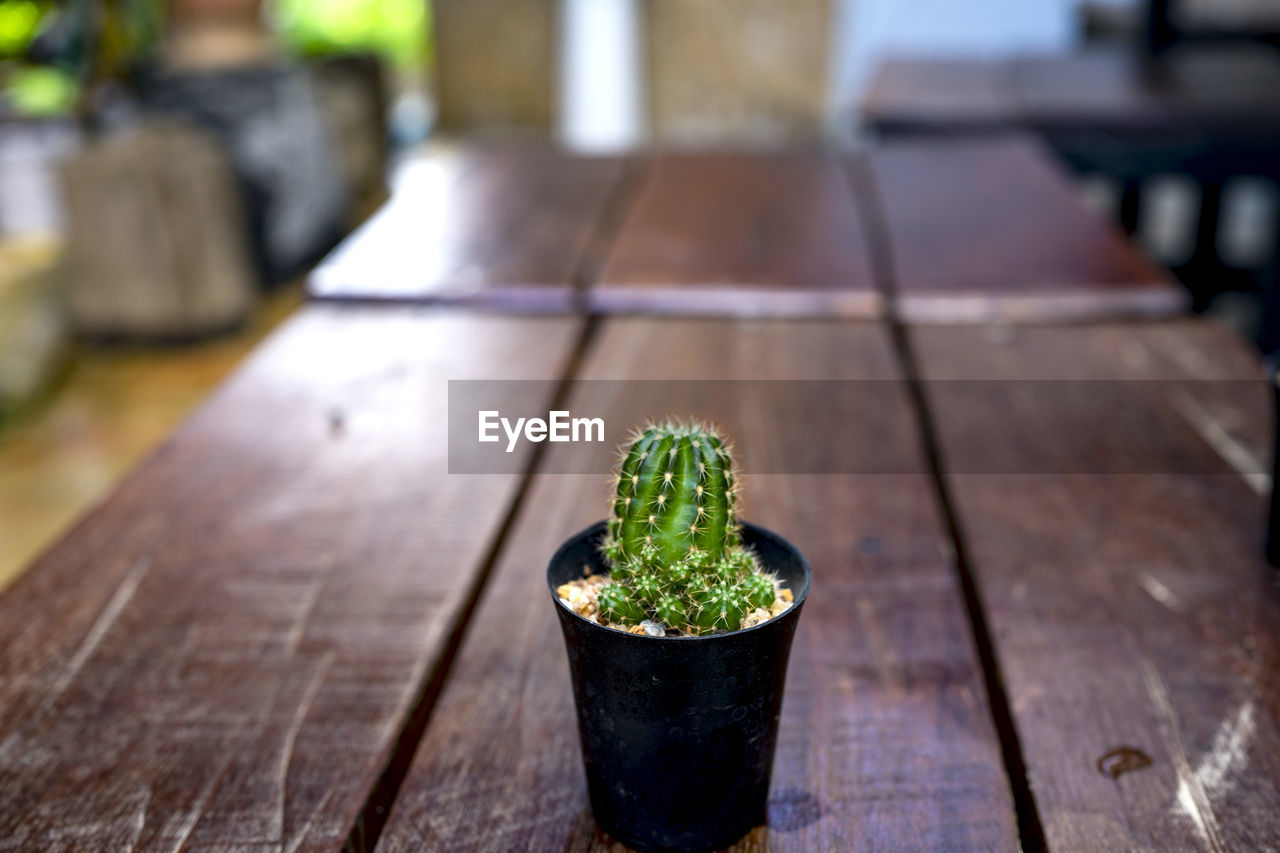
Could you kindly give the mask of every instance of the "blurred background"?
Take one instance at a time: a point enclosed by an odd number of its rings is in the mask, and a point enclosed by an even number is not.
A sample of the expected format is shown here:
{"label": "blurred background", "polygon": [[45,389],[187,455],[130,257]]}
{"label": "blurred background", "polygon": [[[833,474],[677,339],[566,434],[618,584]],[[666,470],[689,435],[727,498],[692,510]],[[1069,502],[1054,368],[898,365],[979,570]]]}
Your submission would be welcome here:
{"label": "blurred background", "polygon": [[385,200],[401,162],[476,135],[542,138],[588,153],[620,152],[653,145],[761,147],[822,142],[851,146],[883,137],[1036,133],[1076,177],[1081,195],[1130,234],[1187,287],[1195,310],[1225,316],[1268,353],[1277,347],[1268,297],[1276,277],[1278,155],[1280,143],[1280,2],[1261,0],[541,0],[0,0],[0,585],[172,428],[270,328],[301,301],[300,277]]}

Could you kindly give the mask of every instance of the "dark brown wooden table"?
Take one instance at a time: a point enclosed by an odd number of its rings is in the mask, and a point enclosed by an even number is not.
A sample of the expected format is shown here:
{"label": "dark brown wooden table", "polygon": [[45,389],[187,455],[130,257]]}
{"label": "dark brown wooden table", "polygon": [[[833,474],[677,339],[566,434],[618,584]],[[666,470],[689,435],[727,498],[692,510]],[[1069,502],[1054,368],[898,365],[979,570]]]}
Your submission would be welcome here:
{"label": "dark brown wooden table", "polygon": [[[1238,41],[1224,45],[1183,44],[1165,51],[1154,61],[1130,45],[1113,45],[1057,55],[1027,56],[995,61],[894,59],[880,65],[858,110],[859,121],[882,139],[1034,133],[1076,171],[1115,180],[1120,186],[1119,222],[1127,233],[1135,233],[1140,223],[1142,183],[1155,176],[1188,175],[1201,189],[1192,255],[1177,268],[1201,309],[1224,289],[1261,287],[1274,290],[1280,265],[1274,260],[1250,277],[1223,260],[1217,242],[1224,185],[1231,179],[1252,175],[1280,180],[1280,55],[1270,46]],[[1266,347],[1280,346],[1280,297],[1272,293],[1262,335]]]}
{"label": "dark brown wooden table", "polygon": [[1038,321],[1168,315],[1186,310],[1184,292],[1078,199],[1076,190],[1047,152],[1028,136],[943,144],[903,142],[845,155],[827,151],[661,153],[623,161],[577,158],[542,147],[505,147],[439,154],[409,168],[390,204],[319,267],[309,283],[317,299],[461,304],[516,311],[582,309],[598,314],[872,319],[884,314],[886,286],[873,267],[882,262],[898,266],[901,304],[913,318],[947,321],[995,319]]}
{"label": "dark brown wooden table", "polygon": [[991,139],[936,139],[905,141],[872,149],[867,155],[883,211],[894,270],[898,310],[907,320],[945,322],[972,320],[1036,321],[1128,316],[1167,316],[1187,311],[1187,292],[1173,282],[1107,222],[1083,205],[1066,177],[1040,144],[1025,136],[1010,136]]}
{"label": "dark brown wooden table", "polygon": [[1122,185],[1121,222],[1131,234],[1139,217],[1141,181],[1156,175],[1188,174],[1201,183],[1205,191],[1195,263],[1208,264],[1214,255],[1222,182],[1243,175],[1280,176],[1280,161],[1275,140],[1280,137],[1280,57],[1267,46],[1238,44],[1215,47],[1185,45],[1153,61],[1126,45],[1103,47],[1062,54],[1024,56],[1000,61],[899,59],[886,61],[878,69],[858,110],[861,122],[884,137],[1035,133],[1076,170],[1116,178]]}
{"label": "dark brown wooden table", "polygon": [[571,309],[590,267],[594,242],[610,232],[611,208],[629,195],[628,163],[621,158],[572,156],[547,145],[494,143],[463,148],[451,147],[410,162],[396,177],[391,200],[309,275],[310,295],[321,299],[367,302],[442,302],[519,310],[565,311]]}
{"label": "dark brown wooden table", "polygon": [[[1206,134],[1220,135],[1233,128],[1256,135],[1275,130],[1278,123],[1280,60],[1265,46],[1180,49],[1154,63],[1135,50],[1120,46],[1098,47],[1070,53],[1020,56],[1005,60],[889,59],[879,66],[859,107],[860,118],[873,129],[888,134],[991,132],[1012,129],[1119,136],[1153,134],[1169,137],[1168,144],[1191,143]],[[1258,137],[1254,152],[1263,156],[1266,139]]]}
{"label": "dark brown wooden table", "polygon": [[[1049,849],[1250,850],[1274,846],[1280,836],[1280,726],[1280,687],[1272,676],[1280,659],[1280,600],[1274,575],[1261,558],[1262,494],[1268,457],[1269,401],[1243,378],[1257,375],[1256,362],[1212,324],[1188,321],[1171,324],[1019,329],[1012,337],[991,339],[972,329],[932,327],[912,331],[927,391],[961,560],[972,579],[1016,727],[1027,779]],[[1043,405],[1042,387],[1073,381],[1110,385],[1123,381],[1128,437],[1112,434],[1120,452],[1144,455],[1144,472],[1100,465],[1054,474],[1045,450],[1094,461],[1104,443],[1070,417],[1061,417],[1032,443],[1020,427],[1020,395]],[[1010,389],[1001,406],[973,405],[973,395],[957,394],[948,380],[991,379]],[[996,447],[1012,448],[1014,474],[975,474],[974,460]],[[1111,779],[1127,751],[1151,763]]]}
{"label": "dark brown wooden table", "polygon": [[[894,161],[801,154],[664,156],[622,174],[623,190],[592,217],[532,232],[591,235],[557,248],[559,269],[584,270],[572,311],[551,316],[423,303],[419,292],[373,305],[314,304],[299,311],[184,427],[0,597],[0,849],[426,850],[607,849],[588,807],[563,650],[542,570],[560,540],[603,515],[607,485],[598,473],[610,463],[611,445],[521,445],[501,473],[451,473],[447,436],[450,380],[501,379],[499,403],[602,415],[615,433],[656,414],[715,418],[743,449],[746,516],[794,539],[816,574],[792,656],[768,817],[737,849],[888,850],[1262,849],[1279,844],[1280,594],[1260,554],[1270,398],[1256,361],[1228,330],[1202,321],[1036,316],[1037,322],[916,322],[904,312],[911,278],[944,275],[947,264],[902,258],[935,246],[965,274],[959,222],[909,184],[894,203]],[[880,299],[879,315],[859,318],[829,304],[788,317],[746,315],[736,301],[796,284],[805,299],[836,285],[835,270]],[[1105,293],[1127,279],[1104,271],[1143,268],[1115,237],[1048,203],[1065,238],[1106,250],[1073,269]],[[1025,230],[1018,274],[998,279],[997,292],[1053,295],[1069,253]],[[613,282],[654,285],[643,311],[592,303]],[[484,267],[495,244],[457,230],[451,263]],[[516,228],[500,253],[512,269],[550,245]],[[1006,195],[971,211],[1011,229]],[[515,219],[476,208],[465,229]],[[504,199],[516,169],[484,191]],[[370,230],[358,239],[416,252]],[[696,291],[694,307],[679,304],[683,284]],[[975,253],[1003,249],[972,239]]]}
{"label": "dark brown wooden table", "polygon": [[612,313],[696,314],[754,316],[841,316],[865,318],[877,316],[883,305],[872,276],[863,216],[838,158],[826,150],[770,153],[664,153],[653,158],[596,280],[589,283],[589,303],[593,310]]}

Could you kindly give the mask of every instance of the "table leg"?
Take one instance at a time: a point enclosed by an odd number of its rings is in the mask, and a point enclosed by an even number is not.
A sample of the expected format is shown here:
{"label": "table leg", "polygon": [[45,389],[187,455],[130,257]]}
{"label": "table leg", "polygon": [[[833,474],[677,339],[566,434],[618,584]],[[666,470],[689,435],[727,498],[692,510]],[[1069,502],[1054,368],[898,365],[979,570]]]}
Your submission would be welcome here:
{"label": "table leg", "polygon": [[1119,218],[1121,226],[1127,235],[1132,236],[1138,231],[1141,196],[1141,182],[1137,179],[1126,179],[1121,182],[1121,192],[1119,206]]}

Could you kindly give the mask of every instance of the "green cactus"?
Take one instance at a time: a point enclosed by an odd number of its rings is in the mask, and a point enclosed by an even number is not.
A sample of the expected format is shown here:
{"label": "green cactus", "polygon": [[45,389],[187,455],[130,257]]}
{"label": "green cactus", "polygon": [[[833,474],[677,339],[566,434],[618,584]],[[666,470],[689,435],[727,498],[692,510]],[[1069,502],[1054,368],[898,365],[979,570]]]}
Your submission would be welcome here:
{"label": "green cactus", "polygon": [[634,436],[620,466],[603,552],[610,566],[610,581],[598,594],[599,613],[610,622],[633,625],[649,618],[688,635],[738,629],[745,615],[757,607],[769,608],[777,597],[774,579],[761,571],[753,554],[742,546],[736,507],[736,484],[730,449],[713,429],[700,425],[667,424],[648,426]]}

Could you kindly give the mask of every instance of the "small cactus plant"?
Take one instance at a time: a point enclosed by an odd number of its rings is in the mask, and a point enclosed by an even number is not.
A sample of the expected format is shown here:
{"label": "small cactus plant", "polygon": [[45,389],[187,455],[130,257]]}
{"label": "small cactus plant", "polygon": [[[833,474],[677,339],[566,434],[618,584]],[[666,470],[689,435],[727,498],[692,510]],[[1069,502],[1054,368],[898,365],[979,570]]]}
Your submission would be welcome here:
{"label": "small cactus plant", "polygon": [[599,613],[607,621],[631,626],[650,619],[689,635],[738,630],[745,615],[755,609],[772,607],[777,593],[775,579],[761,571],[753,554],[741,545],[740,526],[736,513],[736,484],[730,449],[714,429],[701,425],[668,424],[650,425],[634,435],[620,466],[603,552],[610,566],[609,582],[598,591]]}

